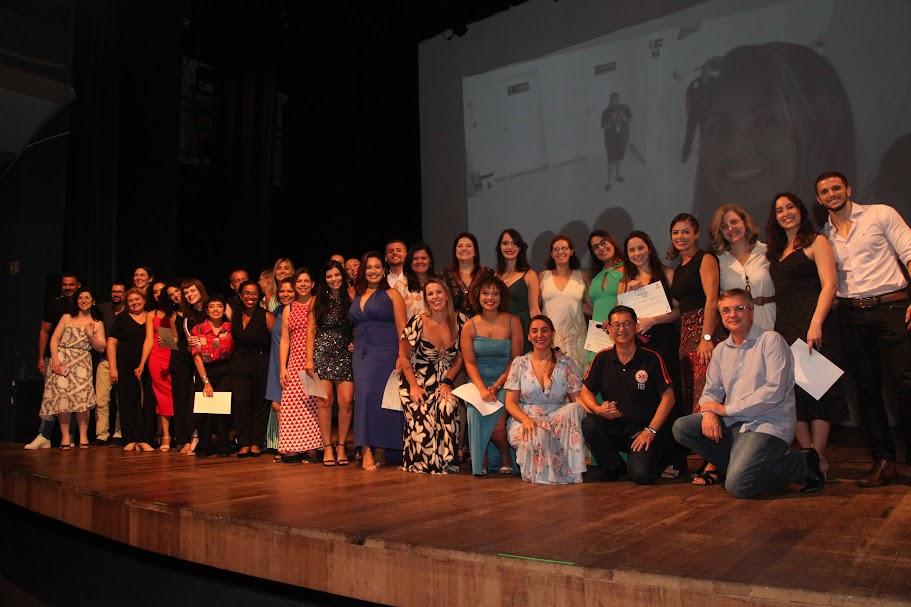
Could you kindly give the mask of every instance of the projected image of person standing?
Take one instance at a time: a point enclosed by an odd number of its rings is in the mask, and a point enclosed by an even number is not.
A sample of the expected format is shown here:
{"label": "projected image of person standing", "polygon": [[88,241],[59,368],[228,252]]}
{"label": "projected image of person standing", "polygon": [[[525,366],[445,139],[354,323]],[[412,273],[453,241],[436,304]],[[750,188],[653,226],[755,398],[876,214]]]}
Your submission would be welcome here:
{"label": "projected image of person standing", "polygon": [[629,107],[620,101],[620,93],[612,92],[609,99],[609,106],[602,112],[601,125],[604,135],[604,141],[607,157],[607,183],[604,191],[610,191],[614,181],[621,183],[625,180],[620,173],[621,166],[629,140],[629,127],[632,117]]}

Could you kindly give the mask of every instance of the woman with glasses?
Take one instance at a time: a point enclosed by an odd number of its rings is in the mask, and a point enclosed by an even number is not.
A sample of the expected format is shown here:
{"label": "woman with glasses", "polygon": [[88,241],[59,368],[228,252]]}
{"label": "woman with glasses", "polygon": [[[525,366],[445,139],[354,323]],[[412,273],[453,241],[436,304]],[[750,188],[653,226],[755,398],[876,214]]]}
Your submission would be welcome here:
{"label": "woman with glasses", "polygon": [[573,243],[569,236],[561,234],[552,239],[550,247],[550,256],[546,265],[547,269],[540,274],[540,281],[543,304],[543,312],[555,325],[554,345],[578,365],[580,371],[585,368],[587,358],[583,352],[587,329],[583,308],[583,302],[587,286],[583,273],[578,269],[581,264],[574,251]]}
{"label": "woman with glasses", "polygon": [[[588,247],[592,264],[592,277],[588,289],[587,294],[591,307],[591,319],[597,322],[602,322],[606,320],[610,312],[617,304],[618,288],[623,277],[623,264],[620,252],[613,237],[604,230],[594,230],[588,238]],[[587,352],[586,364],[590,364],[596,352]]]}

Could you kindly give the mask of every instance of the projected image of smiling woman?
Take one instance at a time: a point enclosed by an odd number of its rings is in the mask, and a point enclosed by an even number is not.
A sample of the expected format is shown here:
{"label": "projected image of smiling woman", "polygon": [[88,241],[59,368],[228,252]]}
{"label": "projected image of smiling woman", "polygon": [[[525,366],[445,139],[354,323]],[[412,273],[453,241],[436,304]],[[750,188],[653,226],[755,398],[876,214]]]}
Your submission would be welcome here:
{"label": "projected image of smiling woman", "polygon": [[849,171],[855,166],[853,118],[847,96],[838,74],[827,59],[808,47],[790,43],[777,42],[758,45],[741,46],[729,51],[722,60],[717,95],[710,104],[700,131],[699,163],[694,194],[694,215],[706,220],[717,206],[736,200],[754,217],[766,214],[769,199],[776,192],[786,190],[803,193],[804,198],[812,195],[813,177],[826,167],[837,166]]}

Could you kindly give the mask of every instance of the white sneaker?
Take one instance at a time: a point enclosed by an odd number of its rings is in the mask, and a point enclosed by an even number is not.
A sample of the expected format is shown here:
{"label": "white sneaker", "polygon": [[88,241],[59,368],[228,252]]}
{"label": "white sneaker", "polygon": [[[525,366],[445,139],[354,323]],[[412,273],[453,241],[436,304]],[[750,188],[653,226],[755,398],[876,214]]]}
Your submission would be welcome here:
{"label": "white sneaker", "polygon": [[51,447],[51,441],[44,437],[43,435],[39,434],[28,444],[23,448],[30,450],[47,449]]}

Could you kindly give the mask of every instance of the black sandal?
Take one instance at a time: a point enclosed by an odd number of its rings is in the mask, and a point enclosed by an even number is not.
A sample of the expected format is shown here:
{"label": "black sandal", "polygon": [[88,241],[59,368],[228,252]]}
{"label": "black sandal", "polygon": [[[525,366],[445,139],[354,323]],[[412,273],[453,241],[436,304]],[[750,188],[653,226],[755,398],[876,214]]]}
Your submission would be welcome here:
{"label": "black sandal", "polygon": [[[707,465],[704,465],[700,470],[691,476],[691,484],[702,486],[709,486],[714,485],[720,482],[720,474],[717,468],[710,470],[706,469]],[[696,482],[698,478],[702,482]]]}

